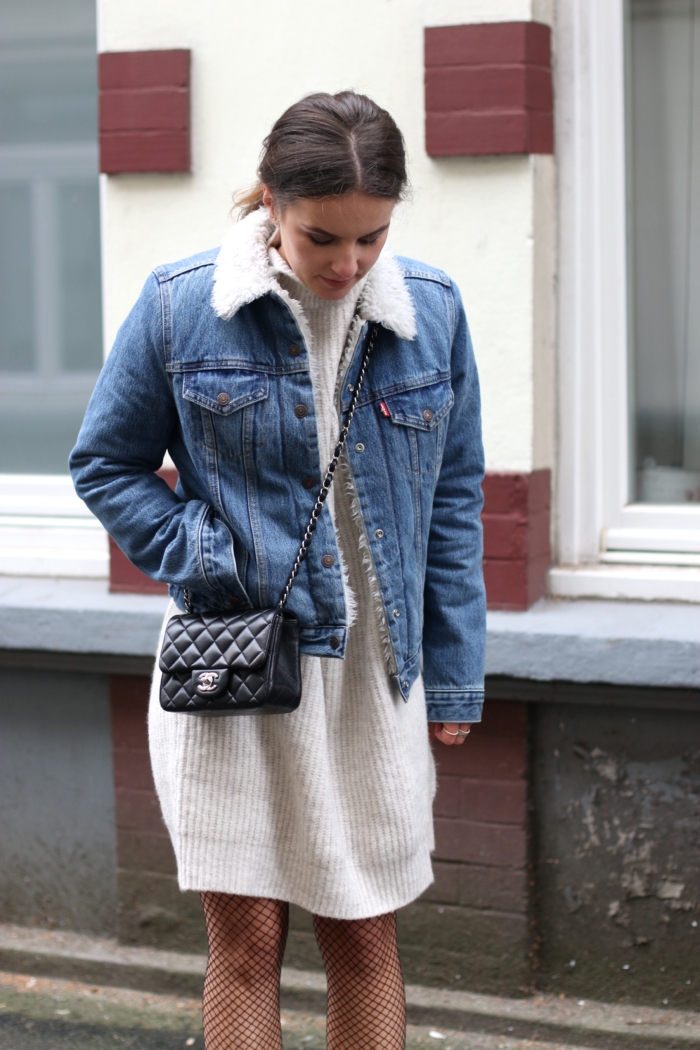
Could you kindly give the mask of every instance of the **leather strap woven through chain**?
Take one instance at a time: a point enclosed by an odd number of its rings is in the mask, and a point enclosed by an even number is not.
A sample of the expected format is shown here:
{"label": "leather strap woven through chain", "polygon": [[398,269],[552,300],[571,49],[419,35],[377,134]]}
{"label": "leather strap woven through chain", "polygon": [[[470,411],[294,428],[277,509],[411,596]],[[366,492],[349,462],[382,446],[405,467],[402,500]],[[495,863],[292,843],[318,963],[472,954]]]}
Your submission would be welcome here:
{"label": "leather strap woven through chain", "polygon": [[370,357],[376,338],[379,327],[376,323],[372,328],[362,359],[360,370],[344,424],[342,428],[315,504],[293,567],[278,604],[279,609],[283,609],[287,601],[293,584],[308,550],[326,499],[331,487],[336,469],[345,444],[355,411]]}

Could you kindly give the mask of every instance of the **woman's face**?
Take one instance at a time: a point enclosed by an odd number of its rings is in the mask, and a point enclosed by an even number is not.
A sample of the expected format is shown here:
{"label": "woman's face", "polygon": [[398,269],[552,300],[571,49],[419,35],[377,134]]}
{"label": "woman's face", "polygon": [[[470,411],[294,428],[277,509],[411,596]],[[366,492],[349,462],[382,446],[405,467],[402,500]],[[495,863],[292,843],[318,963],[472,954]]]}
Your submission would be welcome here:
{"label": "woman's face", "polygon": [[271,192],[265,187],[263,199],[280,231],[279,253],[296,275],[311,291],[324,300],[341,300],[374,265],[386,241],[395,202],[358,193],[349,193],[341,196],[322,199],[302,199],[288,206],[280,213],[276,210]]}

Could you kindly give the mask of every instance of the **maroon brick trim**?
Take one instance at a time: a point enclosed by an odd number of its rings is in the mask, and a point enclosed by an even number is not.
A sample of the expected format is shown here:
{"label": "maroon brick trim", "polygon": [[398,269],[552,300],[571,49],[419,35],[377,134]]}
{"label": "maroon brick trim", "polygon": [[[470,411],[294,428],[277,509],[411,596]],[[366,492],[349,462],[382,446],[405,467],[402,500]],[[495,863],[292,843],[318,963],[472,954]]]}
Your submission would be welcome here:
{"label": "maroon brick trim", "polygon": [[429,156],[553,153],[553,96],[551,62],[551,32],[548,26],[533,22],[513,22],[426,28],[425,33],[425,78],[426,148]]}
{"label": "maroon brick trim", "polygon": [[190,50],[185,50],[105,53],[99,55],[99,103],[100,171],[111,174],[133,172],[178,172],[190,170]]}
{"label": "maroon brick trim", "polygon": [[[167,585],[153,580],[136,567],[121,550],[113,539],[109,536],[110,560],[110,578],[109,589],[111,593],[167,594],[168,590]],[[174,490],[178,479],[178,471],[172,468],[164,468],[158,471],[158,475],[166,481],[170,488]]]}
{"label": "maroon brick trim", "polygon": [[427,899],[488,909],[503,909],[521,913],[527,910],[528,790],[528,741],[527,708],[525,704],[511,701],[488,701],[484,707],[483,722],[474,726],[467,742],[458,748],[433,744],[438,776],[438,788],[434,806],[434,820],[436,843],[434,854],[435,884],[426,894]]}
{"label": "maroon brick trim", "polygon": [[548,469],[528,473],[490,473],[486,475],[483,488],[485,500],[482,518],[484,529],[484,573],[489,608],[518,611],[525,610],[545,594],[547,570],[551,562],[550,549],[550,507],[551,473]]}
{"label": "maroon brick trim", "polygon": [[[523,611],[545,594],[546,574],[550,564],[550,470],[529,473],[487,473],[484,483],[485,504],[482,519],[484,530],[484,571],[489,608]],[[154,594],[167,594],[167,586],[152,580],[133,565],[110,537],[110,591],[115,592]],[[171,469],[158,472],[174,490],[177,479],[177,472]]]}
{"label": "maroon brick trim", "polygon": [[113,768],[114,781],[118,879],[126,872],[143,871],[164,873],[170,875],[175,874],[175,861],[169,836],[163,822],[153,782],[148,748],[147,727],[147,715],[150,679],[133,676],[112,676],[110,682],[112,719]]}

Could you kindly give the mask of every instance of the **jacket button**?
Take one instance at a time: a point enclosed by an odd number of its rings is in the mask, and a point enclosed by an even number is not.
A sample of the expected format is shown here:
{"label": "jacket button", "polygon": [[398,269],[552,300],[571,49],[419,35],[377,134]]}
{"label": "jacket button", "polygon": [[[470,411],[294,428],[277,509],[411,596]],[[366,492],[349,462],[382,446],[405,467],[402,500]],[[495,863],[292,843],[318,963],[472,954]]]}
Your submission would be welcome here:
{"label": "jacket button", "polygon": [[303,404],[299,404],[294,408],[294,413],[297,418],[302,419],[307,416],[308,412],[308,408]]}
{"label": "jacket button", "polygon": [[394,618],[399,618],[400,616],[400,611],[399,609],[395,609],[394,608],[393,613]]}
{"label": "jacket button", "polygon": [[290,356],[294,357],[298,357],[300,355],[301,351],[300,347],[296,344],[291,344],[289,348],[289,352]]}
{"label": "jacket button", "polygon": [[305,477],[302,482],[303,487],[308,490],[314,487],[316,483],[316,479],[313,477]]}
{"label": "jacket button", "polygon": [[216,399],[217,403],[221,406],[227,406],[230,402],[230,394],[222,392],[217,395]]}
{"label": "jacket button", "polygon": [[228,607],[238,608],[242,605],[241,600],[237,597],[234,596],[229,599],[227,603]]}
{"label": "jacket button", "polygon": [[329,554],[325,554],[321,559],[322,566],[328,568],[332,567],[335,563],[335,559],[333,555]]}
{"label": "jacket button", "polygon": [[365,446],[362,442],[358,442],[355,447],[356,452],[361,453],[365,451]]}
{"label": "jacket button", "polygon": [[378,528],[375,532],[375,536],[378,540],[379,539],[383,538],[384,534],[384,531],[380,528]]}
{"label": "jacket button", "polygon": [[431,422],[434,417],[434,412],[428,408],[422,411],[423,419],[427,422]]}
{"label": "jacket button", "polygon": [[340,646],[340,639],[334,635],[330,637],[329,642],[330,646],[333,650],[337,650]]}

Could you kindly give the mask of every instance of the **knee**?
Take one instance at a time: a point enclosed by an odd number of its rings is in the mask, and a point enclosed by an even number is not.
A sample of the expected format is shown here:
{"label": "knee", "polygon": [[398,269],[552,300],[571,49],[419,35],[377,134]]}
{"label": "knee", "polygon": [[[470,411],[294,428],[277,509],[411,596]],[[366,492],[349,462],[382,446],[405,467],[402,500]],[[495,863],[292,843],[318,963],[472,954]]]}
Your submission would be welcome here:
{"label": "knee", "polygon": [[[350,921],[331,921],[334,928],[328,939],[317,934],[324,957],[338,968],[346,970],[370,979],[374,975],[383,973],[389,967],[393,967],[397,954],[394,924],[386,921],[384,916],[374,919]],[[328,941],[332,942],[332,947],[328,946]]]}
{"label": "knee", "polygon": [[284,906],[274,907],[279,903],[253,898],[231,898],[211,901],[202,895],[207,926],[210,953],[210,964],[217,970],[223,968],[247,983],[253,983],[257,980],[266,980],[279,969],[286,938],[286,915]]}

